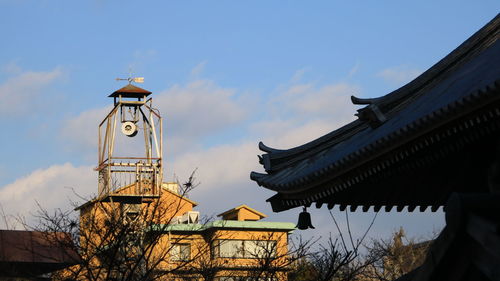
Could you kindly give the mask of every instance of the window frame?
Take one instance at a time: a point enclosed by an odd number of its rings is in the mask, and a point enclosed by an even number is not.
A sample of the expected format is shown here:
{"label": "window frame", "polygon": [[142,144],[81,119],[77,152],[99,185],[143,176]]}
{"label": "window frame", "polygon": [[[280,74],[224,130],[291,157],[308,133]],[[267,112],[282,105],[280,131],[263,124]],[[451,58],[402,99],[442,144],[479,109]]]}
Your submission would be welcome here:
{"label": "window frame", "polygon": [[[218,239],[213,242],[212,249],[212,257],[217,258],[245,259],[252,259],[273,258],[277,258],[277,241],[275,240],[238,239]],[[242,245],[241,250],[236,250],[232,256],[231,254],[225,255],[221,255],[221,244],[231,241],[236,241],[241,242]],[[252,243],[255,245],[261,245],[265,242],[265,246],[257,246],[253,249],[265,249],[266,246],[267,250],[262,250],[264,254],[260,255],[257,251],[251,249],[246,245]],[[266,255],[270,249],[273,253],[269,256]],[[271,244],[273,246],[267,246]]]}
{"label": "window frame", "polygon": [[[173,243],[170,250],[171,251],[170,255],[170,259],[173,261],[179,262],[188,261],[191,259],[191,244],[187,243]],[[185,246],[188,250],[187,255],[182,254]],[[177,248],[179,250],[173,250]]]}

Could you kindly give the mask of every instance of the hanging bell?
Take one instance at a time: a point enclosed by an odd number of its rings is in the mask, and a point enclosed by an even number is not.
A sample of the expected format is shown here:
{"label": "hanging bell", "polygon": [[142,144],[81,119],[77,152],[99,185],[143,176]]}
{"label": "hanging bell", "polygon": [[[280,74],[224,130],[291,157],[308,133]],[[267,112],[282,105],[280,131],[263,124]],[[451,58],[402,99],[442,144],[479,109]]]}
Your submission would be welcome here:
{"label": "hanging bell", "polygon": [[298,222],[296,227],[301,230],[305,230],[309,228],[314,229],[316,228],[312,225],[310,213],[307,212],[306,207],[303,207],[303,211],[299,214]]}

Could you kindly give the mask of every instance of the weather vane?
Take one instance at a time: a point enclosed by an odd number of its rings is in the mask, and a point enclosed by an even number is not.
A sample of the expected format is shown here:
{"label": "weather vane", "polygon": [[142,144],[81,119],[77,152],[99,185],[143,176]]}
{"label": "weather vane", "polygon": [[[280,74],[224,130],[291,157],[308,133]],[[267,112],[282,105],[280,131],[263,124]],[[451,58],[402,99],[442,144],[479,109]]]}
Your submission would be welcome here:
{"label": "weather vane", "polygon": [[144,83],[144,77],[131,77],[127,78],[116,78],[117,81],[128,81],[130,85],[132,82],[139,83]]}
{"label": "weather vane", "polygon": [[127,78],[116,78],[117,81],[128,81],[130,85],[132,82],[139,83],[144,83],[144,77],[132,77],[132,72],[133,71],[129,70],[129,77]]}

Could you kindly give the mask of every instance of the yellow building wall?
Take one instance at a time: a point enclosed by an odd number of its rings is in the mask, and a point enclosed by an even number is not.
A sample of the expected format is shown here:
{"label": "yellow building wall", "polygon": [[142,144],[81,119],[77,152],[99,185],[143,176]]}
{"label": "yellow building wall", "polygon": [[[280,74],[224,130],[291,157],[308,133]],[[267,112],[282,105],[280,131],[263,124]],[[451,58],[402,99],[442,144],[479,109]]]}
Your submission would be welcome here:
{"label": "yellow building wall", "polygon": [[[166,189],[162,189],[159,198],[153,198],[143,199],[143,201],[140,205],[140,209],[144,215],[143,218],[158,224],[166,224],[170,223],[171,219],[176,216],[180,216],[185,213],[193,210],[197,203]],[[93,200],[86,206],[81,209],[81,216],[85,217],[88,212],[92,212],[100,217],[102,216],[106,217],[113,213],[117,215],[122,211],[124,206],[128,206],[132,204],[116,202],[102,202],[98,200]],[[130,185],[116,191],[115,195],[133,195],[134,186]]]}
{"label": "yellow building wall", "polygon": [[238,215],[238,220],[241,221],[256,221],[261,219],[261,217],[253,212],[250,211],[245,208],[243,208],[239,210]]}
{"label": "yellow building wall", "polygon": [[[251,258],[230,258],[214,256],[213,247],[217,241],[238,240],[276,241],[276,257],[273,261],[273,265],[278,267],[285,264],[288,251],[288,232],[284,231],[241,229],[214,228],[202,231],[184,232],[167,232],[161,235],[155,243],[150,256],[151,261],[159,261],[158,269],[168,272],[182,268],[190,276],[194,272],[211,268],[220,268],[216,276],[229,276],[240,275],[247,276],[251,274],[248,268],[260,266],[259,259]],[[89,243],[96,245],[104,245],[113,241],[103,241],[104,237],[112,238],[103,234],[107,228],[106,222],[112,215],[116,218],[124,216],[128,205],[115,202],[101,202],[96,200],[88,203],[80,209],[81,213],[81,224],[82,232],[81,241],[82,245]],[[196,203],[169,190],[163,189],[159,198],[146,201],[140,204],[140,210],[139,219],[159,225],[168,225],[173,218],[192,210]],[[183,261],[173,260],[172,253],[172,247],[176,244],[190,244],[191,255],[189,260]],[[262,217],[243,208],[238,210],[236,220],[257,220]],[[133,191],[130,186],[116,191],[120,194],[128,194]],[[286,280],[286,274],[280,272],[278,281]],[[98,269],[100,261],[96,258],[91,261]],[[174,276],[183,277],[179,273]]]}
{"label": "yellow building wall", "polygon": [[[191,277],[201,277],[199,275],[192,272],[205,271],[210,268],[220,268],[215,277],[242,276],[251,276],[252,272],[252,268],[264,268],[262,259],[252,258],[234,258],[214,257],[214,243],[218,243],[219,241],[238,240],[276,241],[276,257],[271,264],[272,266],[281,267],[287,264],[288,242],[288,232],[266,231],[253,231],[233,229],[228,230],[222,229],[220,230],[210,231],[203,235],[199,233],[185,234],[166,234],[162,237],[159,248],[170,253],[174,244],[191,244],[191,253],[190,260],[185,262],[172,260],[172,256],[169,260],[162,263],[162,267],[166,270],[171,270],[177,268],[182,268],[190,273]],[[286,280],[286,272],[276,274],[277,280],[282,281]],[[176,274],[177,278],[183,276]]]}

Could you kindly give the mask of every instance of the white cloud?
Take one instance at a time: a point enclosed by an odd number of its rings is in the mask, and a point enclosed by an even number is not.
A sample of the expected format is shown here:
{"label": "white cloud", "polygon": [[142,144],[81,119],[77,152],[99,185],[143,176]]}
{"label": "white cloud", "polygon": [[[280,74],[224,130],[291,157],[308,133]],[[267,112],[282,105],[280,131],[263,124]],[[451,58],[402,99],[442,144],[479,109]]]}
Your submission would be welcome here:
{"label": "white cloud", "polygon": [[[241,120],[247,120],[240,117],[238,112],[230,113],[234,110],[241,110],[242,106],[238,103],[228,107],[227,114],[219,116],[213,120],[222,120],[226,127],[235,126],[241,126],[249,133],[244,142],[233,143],[229,140],[223,139],[218,143],[204,149],[200,140],[194,139],[197,146],[177,152],[166,168],[165,174],[170,176],[175,172],[181,180],[186,179],[194,168],[198,168],[198,178],[202,181],[202,185],[195,193],[197,197],[201,196],[204,200],[210,198],[218,202],[215,206],[220,208],[224,200],[217,200],[223,198],[238,197],[242,194],[246,194],[241,203],[246,201],[259,202],[257,206],[269,208],[265,202],[269,193],[257,187],[255,183],[249,180],[250,171],[261,170],[257,155],[262,153],[258,150],[258,138],[277,148],[287,148],[303,144],[329,132],[354,119],[354,109],[349,99],[349,95],[360,90],[355,85],[345,84],[332,84],[319,87],[313,83],[308,84],[293,84],[281,88],[275,98],[271,98],[263,104],[248,105],[245,109],[251,111],[254,116],[268,116],[252,123],[242,124]],[[208,115],[213,114],[214,109],[204,105],[213,101],[182,100],[182,96],[196,98],[196,93],[201,85],[188,85],[182,89],[172,90],[175,94],[161,96],[167,100],[180,100],[171,104],[178,104],[183,108],[197,107]],[[167,109],[167,115],[179,122],[186,122],[184,126],[201,126],[198,121],[192,120],[186,115],[186,119],[177,119],[184,114],[184,109],[178,109],[172,112]],[[172,129],[174,140],[176,134],[180,132],[180,138],[185,139],[187,135],[195,136],[190,130],[180,130],[176,132]],[[203,132],[217,136],[213,129],[207,130],[203,128]],[[221,96],[231,96],[230,91]],[[225,119],[234,119],[233,123]],[[227,204],[232,204],[233,200],[229,200]],[[207,88],[203,81],[202,88]],[[216,87],[210,83],[210,88]],[[216,91],[205,91],[209,93]],[[229,208],[235,206],[225,206]]]}
{"label": "white cloud", "polygon": [[90,166],[84,166],[76,167],[69,163],[61,165],[54,165],[44,169],[40,169],[35,171],[30,174],[0,188],[0,203],[5,213],[14,216],[21,215],[30,220],[30,214],[35,214],[38,209],[36,202],[40,203],[41,207],[47,210],[58,208],[65,210],[72,209],[71,201],[80,199],[73,193],[88,198],[97,192],[97,176]]}
{"label": "white cloud", "polygon": [[253,123],[241,125],[236,121],[235,126],[243,126],[249,135],[243,143],[228,144],[226,140],[221,140],[221,144],[216,144],[206,149],[198,147],[191,150],[180,151],[168,165],[165,174],[170,176],[174,172],[182,180],[187,178],[193,169],[198,168],[197,176],[203,184],[193,192],[193,200],[199,200],[203,211],[211,210],[221,212],[238,204],[247,203],[266,212],[271,212],[269,204],[264,201],[273,193],[259,187],[249,179],[249,171],[260,171],[262,168],[258,161],[257,155],[262,153],[258,148],[258,139],[275,148],[288,148],[303,144],[327,133],[354,119],[354,109],[348,96],[354,91],[360,91],[356,86],[347,84],[333,84],[320,87],[312,84],[293,84],[283,88],[278,92],[277,97],[263,104],[256,105],[246,108],[252,110],[252,115],[268,117]]}
{"label": "white cloud", "polygon": [[98,142],[98,125],[111,110],[113,106],[107,106],[105,107],[92,109],[84,112],[73,118],[66,121],[60,131],[61,136],[71,141],[73,146],[75,146],[86,151],[90,149],[96,150]]}
{"label": "white cloud", "polygon": [[[271,118],[275,118],[283,120],[290,120],[299,125],[312,120],[326,120],[336,122],[337,120],[346,121],[347,116],[353,116],[355,109],[350,100],[350,95],[358,95],[362,91],[357,85],[345,83],[335,83],[323,85],[317,85],[317,83],[301,83],[299,84],[293,84],[280,88],[275,98],[271,98],[266,106],[267,114],[271,113]],[[347,120],[352,120],[352,117]]]}
{"label": "white cloud", "polygon": [[21,73],[22,73],[22,68],[14,61],[11,62],[1,67],[2,72],[9,74],[17,75]]}
{"label": "white cloud", "polygon": [[338,84],[332,84],[324,86],[318,89],[313,89],[309,87],[299,88],[301,85],[290,88],[290,91],[294,92],[294,96],[289,95],[285,95],[288,100],[287,103],[300,114],[320,117],[327,116],[340,116],[352,110],[352,106],[345,106],[350,104],[350,96],[360,91],[358,88],[352,85],[341,83]]}
{"label": "white cloud", "polygon": [[358,60],[352,68],[351,68],[347,77],[349,78],[353,77],[357,72],[358,74],[358,72],[360,68],[360,63]]}
{"label": "white cloud", "polygon": [[415,78],[423,72],[420,69],[412,68],[408,66],[397,66],[393,67],[387,68],[379,72],[377,76],[382,78],[391,85],[398,86],[404,85],[404,84],[409,82]]}
{"label": "white cloud", "polygon": [[[250,129],[256,137],[257,139],[262,141],[268,146],[279,149],[286,149],[295,147],[304,144],[330,132],[335,129],[345,124],[344,119],[333,122],[326,120],[316,119],[303,123],[299,123],[293,120],[277,120],[279,119],[271,121],[265,121],[253,124]],[[256,146],[258,141],[254,142]]]}
{"label": "white cloud", "polygon": [[296,71],[295,72],[290,81],[292,83],[297,83],[302,80],[305,74],[310,71],[310,67],[305,67],[307,68],[303,68]]}
{"label": "white cloud", "polygon": [[175,85],[155,97],[155,107],[160,108],[163,114],[169,121],[173,133],[187,136],[196,137],[214,133],[219,130],[228,126],[233,125],[243,120],[248,112],[241,100],[237,98],[235,90],[220,87],[210,80],[196,80],[183,86],[179,85]]}
{"label": "white cloud", "polygon": [[258,163],[256,155],[259,153],[256,143],[247,143],[228,145],[221,145],[210,148],[206,150],[201,150],[193,152],[186,152],[179,156],[174,163],[172,163],[169,169],[174,171],[178,175],[180,179],[187,179],[191,171],[198,167],[197,176],[203,182],[203,186],[212,191],[223,189],[225,187],[236,185],[242,181],[248,180],[250,171],[258,167]]}
{"label": "white cloud", "polygon": [[178,156],[171,162],[167,164],[166,173],[170,179],[174,171],[181,183],[186,181],[192,171],[197,168],[196,177],[201,184],[190,193],[190,198],[200,204],[197,208],[203,215],[212,218],[217,214],[242,204],[246,204],[258,210],[271,215],[270,205],[264,201],[270,196],[271,192],[257,186],[249,177],[251,171],[259,170],[260,166],[257,156],[260,152],[256,141],[247,141],[243,143],[218,145],[205,150],[187,151],[183,154]]}
{"label": "white cloud", "polygon": [[352,84],[342,83],[337,83],[318,86],[314,83],[305,83],[301,84],[292,84],[280,89],[279,93],[265,105],[265,112],[261,113],[267,117],[250,125],[249,130],[260,139],[264,141],[269,146],[281,149],[293,147],[306,143],[342,126],[355,119],[355,109],[350,100],[350,95],[358,94],[361,90],[358,86]]}
{"label": "white cloud", "polygon": [[195,66],[191,71],[190,75],[195,78],[198,78],[200,75],[204,70],[207,64],[207,61],[203,61]]}
{"label": "white cloud", "polygon": [[40,72],[26,71],[8,79],[1,84],[0,85],[0,98],[2,101],[0,104],[0,115],[6,115],[19,114],[28,112],[40,102],[39,97],[44,89],[45,89],[57,79],[61,77],[63,73],[60,67],[46,72]]}
{"label": "white cloud", "polygon": [[[133,53],[132,57],[133,57],[132,61],[128,64],[129,69],[128,67],[126,74],[129,75],[136,77],[139,76],[140,78],[142,72],[145,67],[146,69],[147,64],[154,60],[157,56],[157,51],[154,49],[141,49],[139,50],[135,50]],[[122,77],[120,78],[124,78],[126,77]]]}
{"label": "white cloud", "polygon": [[[332,123],[325,120],[314,120],[288,130],[284,131],[280,134],[273,134],[263,135],[263,140],[266,145],[280,149],[284,149],[296,147],[311,141],[330,132],[335,129],[344,124],[340,122]],[[270,129],[276,132],[282,129],[279,127],[272,129],[272,126]]]}

